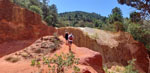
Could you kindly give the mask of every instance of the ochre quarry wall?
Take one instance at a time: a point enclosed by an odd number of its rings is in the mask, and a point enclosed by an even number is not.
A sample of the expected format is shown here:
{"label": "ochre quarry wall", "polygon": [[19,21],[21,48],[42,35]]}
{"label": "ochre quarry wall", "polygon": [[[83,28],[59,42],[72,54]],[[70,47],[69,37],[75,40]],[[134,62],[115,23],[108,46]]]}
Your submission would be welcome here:
{"label": "ochre quarry wall", "polygon": [[[118,63],[119,64],[124,65],[124,66],[128,64],[127,62],[132,59],[136,59],[136,68],[142,72],[148,73],[148,68],[149,64],[148,60],[147,56],[148,57],[146,50],[146,49],[143,44],[134,40],[131,35],[125,32],[121,32],[115,33],[110,32],[96,29],[88,28],[77,28],[68,27],[64,28],[59,28],[57,31],[59,35],[64,35],[66,31],[70,33],[73,33],[74,37],[74,39],[73,41],[77,46],[82,47],[86,47],[91,49],[95,51],[97,51],[101,53],[103,58],[103,64],[110,64],[114,62]],[[96,39],[95,37],[96,35]]]}
{"label": "ochre quarry wall", "polygon": [[[10,44],[12,42],[18,41],[16,42],[23,40],[30,40],[30,41],[33,39],[35,40],[43,36],[50,35],[51,35],[55,32],[55,28],[51,27],[49,27],[43,23],[42,24],[42,20],[40,16],[41,15],[39,15],[24,8],[22,8],[12,3],[8,0],[0,0],[0,48],[1,46],[0,51],[0,57],[6,53],[10,53],[17,50],[22,49],[20,48],[15,48],[18,47],[19,45],[17,47],[17,43],[15,46],[15,44],[10,48],[10,46],[8,45],[9,47],[5,48],[7,47],[1,47],[4,46],[1,44],[5,43],[7,45],[5,42],[9,43]],[[29,42],[25,41],[27,42],[22,44],[22,45],[26,45],[27,47],[27,43],[29,43]],[[1,52],[4,51],[5,51],[5,53]],[[22,48],[26,47],[25,46],[23,47]],[[8,48],[9,48],[9,50],[7,49]],[[7,52],[8,50],[9,52]],[[31,44],[31,42],[30,43]]]}

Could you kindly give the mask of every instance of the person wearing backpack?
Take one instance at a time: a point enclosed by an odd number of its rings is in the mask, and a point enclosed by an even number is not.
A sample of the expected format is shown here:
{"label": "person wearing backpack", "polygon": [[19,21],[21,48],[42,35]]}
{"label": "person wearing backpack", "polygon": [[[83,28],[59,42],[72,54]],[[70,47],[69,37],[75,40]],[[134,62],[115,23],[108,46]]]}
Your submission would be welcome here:
{"label": "person wearing backpack", "polygon": [[72,32],[71,35],[70,33],[68,37],[69,47],[69,51],[71,51],[71,46],[73,42],[73,37],[74,39]]}

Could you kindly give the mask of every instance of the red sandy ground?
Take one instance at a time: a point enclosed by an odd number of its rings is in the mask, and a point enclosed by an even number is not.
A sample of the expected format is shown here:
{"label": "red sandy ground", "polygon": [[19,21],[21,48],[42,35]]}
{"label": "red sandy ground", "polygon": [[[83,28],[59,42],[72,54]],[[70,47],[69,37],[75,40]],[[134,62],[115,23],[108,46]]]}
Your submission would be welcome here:
{"label": "red sandy ground", "polygon": [[[5,61],[6,56],[7,57],[12,55],[10,54],[11,55],[7,55],[1,58],[0,59],[0,73],[34,73],[38,71],[39,70],[35,67],[32,67],[30,66],[31,62],[31,60],[21,60],[15,63],[12,63]],[[52,55],[57,53],[58,54],[62,53],[62,52],[66,53],[69,52],[68,47],[69,49],[68,45],[67,45],[64,43],[59,50],[58,50],[54,53]],[[80,47],[78,47],[73,44],[72,46],[72,50],[75,54],[76,57],[85,56],[78,50],[75,49]],[[93,68],[89,66],[79,65],[79,67],[83,69],[87,69],[93,73],[97,73]],[[72,73],[72,70],[69,70],[64,73]],[[62,37],[59,38],[65,42],[65,39]],[[46,73],[48,72],[44,72],[42,73]],[[86,55],[88,55],[87,53]],[[85,52],[86,54],[86,51]],[[79,54],[76,54],[77,53]]]}

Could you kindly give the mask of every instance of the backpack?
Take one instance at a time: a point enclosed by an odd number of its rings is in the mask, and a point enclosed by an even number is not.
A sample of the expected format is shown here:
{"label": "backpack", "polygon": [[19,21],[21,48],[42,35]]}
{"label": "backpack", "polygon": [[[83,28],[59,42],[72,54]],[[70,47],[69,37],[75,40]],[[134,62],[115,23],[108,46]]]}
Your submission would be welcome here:
{"label": "backpack", "polygon": [[73,36],[71,34],[69,37],[69,40],[73,40]]}

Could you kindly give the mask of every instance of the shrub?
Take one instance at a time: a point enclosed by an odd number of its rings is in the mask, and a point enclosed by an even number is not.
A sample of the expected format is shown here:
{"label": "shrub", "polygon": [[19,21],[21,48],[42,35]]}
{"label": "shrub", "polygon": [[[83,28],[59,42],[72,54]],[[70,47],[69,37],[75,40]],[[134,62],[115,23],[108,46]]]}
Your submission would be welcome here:
{"label": "shrub", "polygon": [[127,30],[130,34],[131,33],[135,40],[137,40],[143,43],[144,43],[144,44],[146,47],[146,49],[147,47],[150,52],[150,43],[149,45],[150,39],[150,31],[149,27],[150,27],[148,23],[146,24],[144,23],[143,25],[135,23],[131,23],[131,25],[130,23]]}
{"label": "shrub", "polygon": [[133,24],[129,24],[127,31],[132,34],[132,35],[135,39],[136,40],[142,37],[142,35],[140,35],[141,33],[140,27],[141,28],[140,24],[136,24],[132,23]]}
{"label": "shrub", "polygon": [[42,12],[43,13],[41,9],[42,8],[37,7],[39,6],[32,5],[32,7],[31,5],[29,9],[34,12],[42,16]]}
{"label": "shrub", "polygon": [[124,31],[125,30],[123,24],[122,23],[117,21],[118,22],[114,22],[115,27],[116,31]]}
{"label": "shrub", "polygon": [[53,13],[49,14],[44,20],[49,24],[47,25],[51,26],[55,27],[58,21],[57,18],[57,14],[56,13]]}
{"label": "shrub", "polygon": [[134,66],[136,59],[132,59],[134,60],[128,61],[128,63],[129,65],[125,67],[125,71],[122,73],[138,73],[137,69],[136,71],[134,67]]}
{"label": "shrub", "polygon": [[50,26],[52,26],[53,22],[52,24],[53,18],[53,17],[54,16],[50,15],[46,17],[45,20],[48,24]]}
{"label": "shrub", "polygon": [[40,61],[34,60],[31,61],[31,66],[35,66],[39,68],[41,65],[42,64],[48,66],[49,70],[49,73],[64,73],[64,70],[67,70],[64,68],[69,68],[67,69],[72,68],[73,68],[74,72],[75,73],[77,73],[81,70],[75,65],[79,65],[78,64],[79,59],[77,57],[76,59],[73,53],[69,53],[65,54],[63,53],[60,55],[55,54],[55,56],[51,58],[48,58],[44,57],[42,62],[44,63],[40,63]]}

